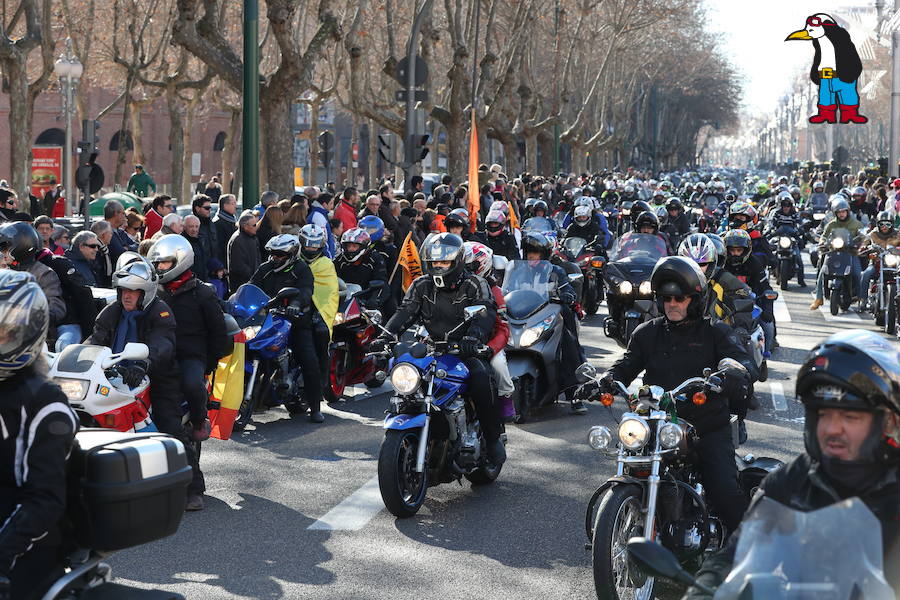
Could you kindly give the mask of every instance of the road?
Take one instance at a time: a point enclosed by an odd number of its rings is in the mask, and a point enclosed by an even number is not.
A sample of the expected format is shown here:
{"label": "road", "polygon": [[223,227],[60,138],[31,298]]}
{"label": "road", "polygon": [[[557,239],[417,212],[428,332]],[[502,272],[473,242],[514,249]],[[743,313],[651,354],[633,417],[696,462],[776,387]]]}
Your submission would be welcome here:
{"label": "road", "polygon": [[[414,518],[399,521],[384,510],[374,478],[388,390],[384,387],[373,394],[362,394],[325,409],[326,425],[316,427],[304,420],[292,421],[279,409],[260,416],[256,426],[226,442],[214,440],[204,444],[202,462],[209,488],[204,512],[186,514],[180,529],[173,537],[112,556],[114,574],[128,584],[176,591],[191,599],[322,599],[355,598],[378,599],[466,598],[491,600],[533,598],[549,600],[593,597],[590,553],[584,549],[584,508],[594,489],[614,472],[614,461],[588,448],[585,435],[592,424],[608,423],[619,413],[591,404],[587,416],[575,416],[562,404],[547,410],[535,422],[509,428],[508,461],[495,485],[473,488],[467,483],[431,487],[423,510]],[[812,286],[801,291],[795,286],[778,301],[779,347],[770,362],[770,380],[757,386],[762,406],[749,416],[747,452],[787,460],[802,450],[802,410],[793,396],[795,371],[813,344],[844,327],[876,328],[870,319],[852,314],[837,318],[809,310]],[[605,369],[621,352],[601,331],[602,313],[583,323],[582,338],[592,363]]]}

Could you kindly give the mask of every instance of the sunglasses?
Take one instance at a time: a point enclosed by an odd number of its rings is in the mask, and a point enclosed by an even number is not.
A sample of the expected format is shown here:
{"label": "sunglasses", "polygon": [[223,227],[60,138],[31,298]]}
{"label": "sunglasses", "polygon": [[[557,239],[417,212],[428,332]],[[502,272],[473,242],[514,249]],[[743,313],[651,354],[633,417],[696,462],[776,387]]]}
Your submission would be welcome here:
{"label": "sunglasses", "polygon": [[664,295],[660,297],[664,303],[676,303],[680,304],[685,302],[689,297],[684,295]]}
{"label": "sunglasses", "polygon": [[94,249],[99,249],[100,247],[100,245],[96,244],[83,244],[83,246]]}
{"label": "sunglasses", "polygon": [[814,27],[825,26],[834,26],[835,24],[831,22],[824,21],[820,18],[815,16],[811,16],[806,20],[806,24]]}
{"label": "sunglasses", "polygon": [[206,206],[201,206],[202,209],[207,211],[211,210],[211,205],[204,205]]}

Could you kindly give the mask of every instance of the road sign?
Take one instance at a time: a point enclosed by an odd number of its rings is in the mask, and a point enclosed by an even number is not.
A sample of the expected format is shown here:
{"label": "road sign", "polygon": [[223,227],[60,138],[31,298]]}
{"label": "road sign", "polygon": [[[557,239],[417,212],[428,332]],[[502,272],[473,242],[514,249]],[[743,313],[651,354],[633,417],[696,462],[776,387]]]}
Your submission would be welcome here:
{"label": "road sign", "polygon": [[[414,101],[419,102],[428,101],[428,95],[425,90],[413,90],[414,94]],[[407,90],[399,90],[396,92],[395,99],[399,102],[406,102],[407,96]]]}
{"label": "road sign", "polygon": [[[426,61],[416,54],[415,61],[414,84],[418,88],[424,85],[428,78],[428,67]],[[407,57],[403,57],[397,64],[395,72],[395,79],[402,85],[407,85],[407,69],[409,62]]]}

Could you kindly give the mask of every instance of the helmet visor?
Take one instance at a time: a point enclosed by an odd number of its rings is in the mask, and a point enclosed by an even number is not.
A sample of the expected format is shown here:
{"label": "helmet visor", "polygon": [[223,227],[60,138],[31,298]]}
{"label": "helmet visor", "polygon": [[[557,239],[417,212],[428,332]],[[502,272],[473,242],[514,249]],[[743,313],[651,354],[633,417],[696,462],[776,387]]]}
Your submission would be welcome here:
{"label": "helmet visor", "polygon": [[462,245],[456,245],[439,243],[429,244],[425,249],[423,255],[423,260],[431,262],[438,261],[452,261],[459,257],[463,250]]}

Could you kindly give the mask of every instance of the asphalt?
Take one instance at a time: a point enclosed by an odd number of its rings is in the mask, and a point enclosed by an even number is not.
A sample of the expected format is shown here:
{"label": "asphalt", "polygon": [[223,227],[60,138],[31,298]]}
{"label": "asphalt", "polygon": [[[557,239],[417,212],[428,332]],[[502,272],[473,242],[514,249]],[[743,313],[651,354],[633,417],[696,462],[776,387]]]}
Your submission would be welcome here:
{"label": "asphalt", "polygon": [[[547,408],[532,423],[508,427],[508,460],[494,485],[446,484],[429,489],[424,507],[413,519],[396,519],[381,506],[375,481],[378,451],[383,435],[380,425],[389,395],[387,386],[326,408],[326,424],[314,426],[304,419],[292,420],[279,408],[256,417],[255,424],[229,441],[205,442],[201,461],[208,486],[205,511],[187,514],[175,536],[113,555],[109,560],[119,581],[139,587],[176,591],[191,599],[463,599],[565,599],[594,597],[590,553],[585,550],[584,512],[592,492],[614,472],[614,460],[587,447],[586,435],[590,425],[609,423],[621,412],[592,404],[584,416],[573,415],[561,404]],[[770,382],[756,385],[762,408],[749,414],[749,441],[741,451],[788,460],[802,450],[802,409],[793,396],[795,374],[806,353],[818,341],[845,327],[877,329],[871,319],[852,314],[837,320],[809,310],[812,286],[801,291],[795,285],[782,296],[791,321],[778,322],[780,347],[770,361]],[[602,334],[602,311],[582,324],[581,336],[591,362],[601,369],[609,366],[622,351]],[[661,598],[677,598],[677,590],[663,589]]]}

